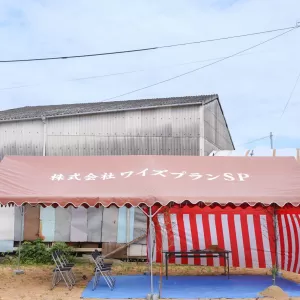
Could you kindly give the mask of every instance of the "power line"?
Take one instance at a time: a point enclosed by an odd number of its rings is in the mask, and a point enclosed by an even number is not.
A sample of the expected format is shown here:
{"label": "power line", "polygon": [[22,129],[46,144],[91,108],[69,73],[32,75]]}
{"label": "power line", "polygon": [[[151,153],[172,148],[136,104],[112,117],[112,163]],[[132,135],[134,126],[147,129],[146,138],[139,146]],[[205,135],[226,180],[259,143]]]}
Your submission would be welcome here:
{"label": "power line", "polygon": [[227,56],[214,62],[210,63],[200,67],[184,73],[178,75],[158,82],[144,87],[127,92],[119,95],[102,100],[101,102],[105,102],[111,100],[124,96],[143,90],[147,89],[151,87],[159,85],[173,80],[184,76],[195,72],[208,67],[216,64],[236,56],[250,50],[260,46],[271,41],[284,35],[298,28],[299,27],[293,27],[293,28],[280,34],[273,37],[250,47],[235,53],[229,56]]}
{"label": "power line", "polygon": [[[85,80],[98,79],[115,76],[132,74],[134,73],[150,71],[150,70],[163,69],[171,68],[175,67],[182,66],[204,62],[213,61],[220,60],[218,59],[224,58],[224,56],[222,57],[212,58],[201,60],[187,62],[154,67],[129,71],[110,73],[106,74],[75,78],[71,79],[63,80],[64,81],[54,82],[55,83],[60,83],[67,82],[80,81]],[[0,91],[10,90],[17,89],[39,86],[49,84],[48,80],[47,82],[36,83],[19,85],[17,86],[12,86],[0,88]],[[237,56],[243,56],[247,55],[258,54],[256,53],[244,53]]]}
{"label": "power line", "polygon": [[250,141],[242,144],[237,145],[236,147],[238,147],[254,143],[258,141],[264,140],[268,138],[270,138],[269,134],[268,136],[264,136]]}
{"label": "power line", "polygon": [[300,78],[300,72],[299,75],[298,75],[295,83],[293,87],[289,97],[287,101],[280,117],[280,121],[281,119],[285,113],[290,102],[296,89],[298,83]]}
{"label": "power line", "polygon": [[85,58],[90,57],[103,56],[121,54],[125,54],[137,52],[151,51],[160,49],[177,47],[204,43],[213,42],[232,39],[252,36],[271,33],[274,32],[282,31],[294,29],[298,26],[292,27],[281,28],[264,31],[238,35],[223,37],[212,39],[182,43],[173,44],[169,45],[157,46],[152,47],[135,49],[118,51],[98,53],[89,54],[75,55],[62,56],[50,57],[38,58],[18,59],[4,60],[0,60],[0,63],[8,63],[27,62],[40,61],[57,60],[66,59]]}
{"label": "power line", "polygon": [[[299,73],[296,79],[296,81],[292,89],[288,99],[283,110],[281,114],[280,119],[281,120],[283,116],[286,111],[289,104],[292,98],[295,91],[300,78],[300,73]],[[273,135],[272,131],[269,136],[265,136],[251,141],[249,142],[244,143],[237,146],[235,147],[238,147],[249,144],[262,140],[267,139],[265,138],[270,138],[271,140],[271,148],[273,148],[273,139],[272,141]]]}
{"label": "power line", "polygon": [[[285,105],[280,116],[279,121],[276,123],[277,127],[276,125],[276,129],[277,131],[280,122],[287,109],[292,98],[298,84],[300,77],[300,72],[297,77],[294,85],[287,100]],[[277,137],[278,136],[275,136],[275,141]]]}
{"label": "power line", "polygon": [[[296,79],[296,81],[292,89],[288,99],[281,114],[280,119],[281,120],[283,116],[286,111],[289,104],[292,98],[295,91],[300,78],[300,73],[299,73]],[[249,144],[262,140],[267,139],[265,138],[270,138],[271,142],[271,147],[273,150],[273,135],[272,131],[269,136],[265,136],[248,142],[241,144],[235,147],[238,147]]]}
{"label": "power line", "polygon": [[[218,63],[236,56],[241,54],[245,52],[260,46],[271,41],[284,35],[298,28],[298,26],[297,26],[281,34],[275,36],[260,43],[233,54],[211,63],[203,66],[199,68],[195,69],[192,70],[170,78],[156,83],[151,85],[146,86],[142,88],[131,91],[117,96],[106,99],[100,102],[105,102],[110,100],[124,96],[135,92],[149,88],[178,78],[189,74],[205,68]],[[264,136],[260,138],[251,141],[243,144],[241,144],[244,145],[252,143],[269,138],[270,138],[269,134],[268,136]],[[236,146],[238,147],[242,145]]]}

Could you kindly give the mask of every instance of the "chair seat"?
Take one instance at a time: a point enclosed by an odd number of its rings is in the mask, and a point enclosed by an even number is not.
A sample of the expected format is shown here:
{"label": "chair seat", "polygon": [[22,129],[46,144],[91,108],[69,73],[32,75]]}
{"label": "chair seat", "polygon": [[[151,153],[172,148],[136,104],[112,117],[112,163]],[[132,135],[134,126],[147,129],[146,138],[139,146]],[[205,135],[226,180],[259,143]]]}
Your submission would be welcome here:
{"label": "chair seat", "polygon": [[109,268],[95,268],[95,271],[99,271],[97,272],[103,271],[101,272],[111,271],[111,269]]}
{"label": "chair seat", "polygon": [[[109,266],[100,266],[102,270],[103,269],[111,269],[109,270],[113,269]],[[93,268],[96,269],[96,268],[97,267]]]}
{"label": "chair seat", "polygon": [[102,264],[103,265],[113,265],[113,263],[106,262],[105,263],[103,259],[99,260],[97,260],[97,262]]}
{"label": "chair seat", "polygon": [[67,267],[74,267],[76,265],[72,263],[65,263],[67,264],[63,264]]}
{"label": "chair seat", "polygon": [[68,267],[58,267],[54,269],[53,272],[56,272],[61,271],[62,272],[69,271],[72,269]]}
{"label": "chair seat", "polygon": [[112,266],[112,264],[108,264],[104,263],[105,264],[100,265],[107,268],[111,268]]}

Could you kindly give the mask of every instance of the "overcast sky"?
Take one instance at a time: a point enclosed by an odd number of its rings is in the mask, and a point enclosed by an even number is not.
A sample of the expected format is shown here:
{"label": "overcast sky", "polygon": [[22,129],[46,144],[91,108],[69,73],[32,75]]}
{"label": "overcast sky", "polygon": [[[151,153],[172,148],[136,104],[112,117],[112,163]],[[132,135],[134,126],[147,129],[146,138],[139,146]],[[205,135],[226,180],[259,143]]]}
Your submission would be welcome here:
{"label": "overcast sky", "polygon": [[[36,1],[0,0],[0,60],[39,57],[72,55],[90,53],[115,51],[202,40],[293,26],[300,20],[300,0],[205,0],[123,1],[44,0]],[[116,99],[117,100],[211,94],[218,94],[233,138],[236,146],[267,135],[272,130],[276,136],[275,147],[300,147],[300,81],[283,118],[280,117],[300,70],[300,28],[251,51],[244,55],[230,59],[175,80]],[[0,110],[24,106],[74,103],[95,102],[137,89],[197,68],[212,61],[202,61],[230,55],[279,34],[275,33],[238,39],[137,53],[79,59],[24,63],[0,64]],[[268,146],[270,142],[266,139],[254,144],[244,145],[240,147]],[[100,77],[104,74],[138,71],[128,74]],[[82,80],[73,79],[93,76],[97,78]]]}

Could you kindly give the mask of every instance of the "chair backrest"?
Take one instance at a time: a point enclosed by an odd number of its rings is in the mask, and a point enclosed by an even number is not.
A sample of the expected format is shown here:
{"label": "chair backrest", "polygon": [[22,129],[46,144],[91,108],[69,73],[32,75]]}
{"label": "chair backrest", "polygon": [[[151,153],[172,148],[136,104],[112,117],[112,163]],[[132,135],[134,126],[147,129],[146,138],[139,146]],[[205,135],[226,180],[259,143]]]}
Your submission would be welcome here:
{"label": "chair backrest", "polygon": [[100,261],[98,262],[103,263],[103,257],[101,257],[101,254],[96,248],[94,252],[97,254],[97,261]]}
{"label": "chair backrest", "polygon": [[66,263],[67,263],[67,260],[65,256],[63,251],[59,249],[58,249],[54,251],[56,252],[56,253],[61,261],[61,262]]}
{"label": "chair backrest", "polygon": [[56,265],[62,267],[64,267],[66,263],[66,262],[63,258],[61,252],[58,250],[56,250],[52,253],[52,257],[55,262]]}
{"label": "chair backrest", "polygon": [[93,260],[97,269],[102,270],[104,267],[102,260],[101,262],[102,258],[99,257],[99,253],[97,253],[94,251],[93,253],[92,251],[91,257],[92,255],[92,260]]}
{"label": "chair backrest", "polygon": [[91,253],[92,258],[96,261],[99,255],[98,256],[98,252],[97,254],[95,251]]}
{"label": "chair backrest", "polygon": [[56,266],[56,267],[60,267],[61,265],[60,261],[59,260],[58,255],[55,250],[52,254],[52,258]]}

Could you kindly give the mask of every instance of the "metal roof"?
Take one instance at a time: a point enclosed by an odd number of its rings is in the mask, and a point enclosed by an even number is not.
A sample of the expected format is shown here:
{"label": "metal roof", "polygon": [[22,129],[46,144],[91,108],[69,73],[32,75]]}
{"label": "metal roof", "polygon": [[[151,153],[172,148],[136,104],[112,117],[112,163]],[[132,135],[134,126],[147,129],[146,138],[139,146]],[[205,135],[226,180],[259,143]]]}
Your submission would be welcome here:
{"label": "metal roof", "polygon": [[60,117],[72,115],[88,114],[92,114],[104,112],[129,110],[140,109],[145,109],[155,107],[159,107],[183,105],[201,104],[204,102],[206,103],[214,100],[218,100],[218,95],[214,94],[215,95],[201,95],[197,96],[175,97],[151,99],[130,100],[124,101],[102,102],[57,105],[37,106],[29,106],[8,110],[0,111],[0,121],[8,121],[32,119],[47,117]]}

